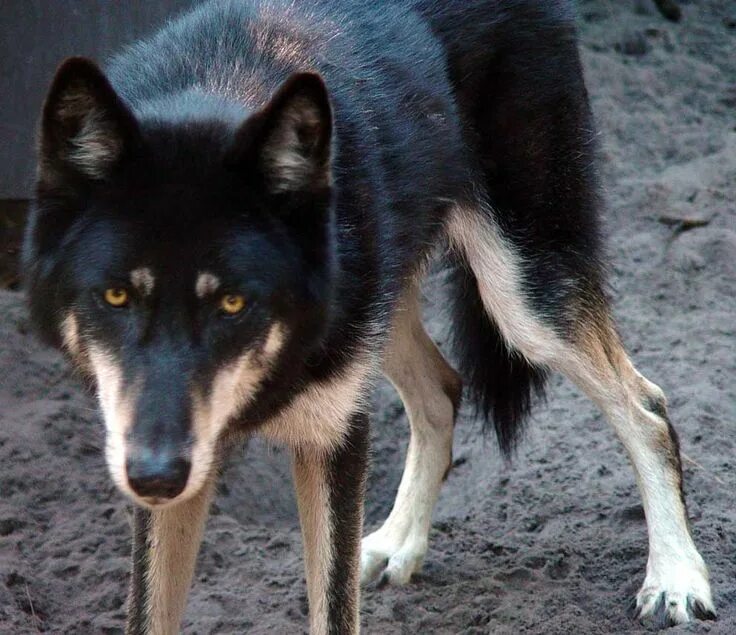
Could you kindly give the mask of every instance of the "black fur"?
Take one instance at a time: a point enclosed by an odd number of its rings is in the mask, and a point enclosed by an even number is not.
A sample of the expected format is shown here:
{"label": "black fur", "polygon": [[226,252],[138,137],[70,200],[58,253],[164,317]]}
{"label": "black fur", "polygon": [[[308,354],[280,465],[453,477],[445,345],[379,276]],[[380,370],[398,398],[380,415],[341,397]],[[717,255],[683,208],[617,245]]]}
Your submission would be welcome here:
{"label": "black fur", "polygon": [[349,433],[343,446],[334,452],[328,462],[330,508],[332,513],[332,525],[336,538],[334,544],[334,562],[330,576],[330,584],[327,592],[331,626],[330,635],[352,632],[354,624],[355,595],[346,591],[357,579],[357,573],[354,569],[359,561],[360,542],[362,535],[362,503],[364,496],[368,457],[369,435],[369,422],[366,414],[360,413],[352,417]]}
{"label": "black fur", "polygon": [[131,582],[129,586],[129,593],[127,610],[128,614],[126,625],[126,635],[145,635],[148,631],[148,613],[147,609],[148,587],[149,549],[150,551],[149,537],[151,514],[149,510],[137,506],[133,507],[132,534],[133,539],[132,552]]}
{"label": "black fur", "polygon": [[524,291],[538,313],[563,335],[570,333],[570,302],[573,297],[596,307],[600,301],[602,283],[601,248],[597,211],[599,203],[597,182],[595,134],[577,48],[572,4],[563,0],[540,2],[514,0],[496,5],[491,11],[484,2],[444,3],[438,13],[433,2],[425,2],[432,26],[448,50],[449,72],[464,123],[464,135],[479,164],[496,221],[524,256]]}

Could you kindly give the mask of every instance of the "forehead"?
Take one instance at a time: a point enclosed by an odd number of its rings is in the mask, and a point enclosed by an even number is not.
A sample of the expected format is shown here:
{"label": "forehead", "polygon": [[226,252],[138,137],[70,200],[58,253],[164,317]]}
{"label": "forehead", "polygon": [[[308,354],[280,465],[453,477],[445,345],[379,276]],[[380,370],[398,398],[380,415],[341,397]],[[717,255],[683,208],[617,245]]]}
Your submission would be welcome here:
{"label": "forehead", "polygon": [[[202,270],[197,272],[192,284],[193,290],[198,298],[204,298],[217,292],[222,286],[222,279],[216,274],[206,270]],[[147,296],[153,294],[156,286],[156,277],[154,272],[150,267],[142,266],[131,271],[129,276],[131,285],[138,290],[142,295]]]}
{"label": "forehead", "polygon": [[219,289],[251,281],[271,286],[298,272],[297,253],[278,231],[245,220],[228,221],[213,214],[211,219],[193,223],[173,215],[163,218],[147,218],[142,214],[121,215],[106,213],[91,217],[77,233],[75,266],[79,277],[93,283],[93,278],[113,278],[132,286],[146,294],[159,292],[166,288],[179,287],[193,291],[202,297]]}

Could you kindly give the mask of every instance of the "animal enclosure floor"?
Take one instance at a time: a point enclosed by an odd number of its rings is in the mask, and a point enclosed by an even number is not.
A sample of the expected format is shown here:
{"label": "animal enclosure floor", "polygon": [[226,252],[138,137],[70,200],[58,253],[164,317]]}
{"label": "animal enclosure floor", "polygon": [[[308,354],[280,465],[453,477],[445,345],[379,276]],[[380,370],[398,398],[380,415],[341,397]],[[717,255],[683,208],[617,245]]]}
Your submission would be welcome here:
{"label": "animal enclosure floor", "polygon": [[[584,62],[601,139],[612,294],[622,335],[640,370],[665,389],[684,453],[685,483],[693,534],[710,568],[719,622],[688,624],[675,632],[736,634],[736,5],[732,0],[682,1],[683,19],[678,25],[664,21],[648,0],[589,0],[578,3]],[[366,589],[362,604],[362,630],[371,635],[428,633],[591,634],[642,632],[625,611],[643,579],[646,557],[646,529],[632,471],[617,439],[595,408],[567,381],[554,377],[547,403],[536,410],[525,441],[513,463],[504,463],[490,439],[484,442],[470,413],[464,413],[455,431],[455,465],[440,496],[424,570],[407,588]],[[122,629],[128,560],[128,511],[107,475],[101,450],[103,431],[94,404],[57,354],[42,348],[30,335],[21,295],[0,291],[0,633],[114,633]],[[246,633],[270,635],[305,632],[307,610],[299,531],[286,452],[254,442],[231,462],[209,523],[184,624],[185,633]],[[376,394],[373,433],[374,460],[368,489],[367,528],[374,529],[389,511],[400,478],[407,437],[407,421],[396,394],[383,383]],[[449,326],[442,314],[442,272],[434,272],[425,288],[427,325],[442,344]]]}

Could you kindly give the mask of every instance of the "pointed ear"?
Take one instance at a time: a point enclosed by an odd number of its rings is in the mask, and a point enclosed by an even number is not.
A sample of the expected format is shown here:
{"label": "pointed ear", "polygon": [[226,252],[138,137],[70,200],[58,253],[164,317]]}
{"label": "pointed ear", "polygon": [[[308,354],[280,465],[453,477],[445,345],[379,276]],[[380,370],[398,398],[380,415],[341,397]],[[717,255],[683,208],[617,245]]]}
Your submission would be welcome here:
{"label": "pointed ear", "polygon": [[54,183],[66,176],[75,176],[95,180],[104,179],[138,137],[138,127],[134,116],[116,93],[105,76],[95,63],[85,58],[68,58],[58,69],[44,104],[40,132],[39,165],[39,179],[43,182]]}
{"label": "pointed ear", "polygon": [[256,169],[258,176],[264,180],[268,189],[273,193],[302,192],[320,190],[331,186],[331,152],[332,112],[326,87],[321,77],[317,73],[306,72],[293,74],[278,90],[264,108],[252,116],[241,126],[228,159],[243,169]]}

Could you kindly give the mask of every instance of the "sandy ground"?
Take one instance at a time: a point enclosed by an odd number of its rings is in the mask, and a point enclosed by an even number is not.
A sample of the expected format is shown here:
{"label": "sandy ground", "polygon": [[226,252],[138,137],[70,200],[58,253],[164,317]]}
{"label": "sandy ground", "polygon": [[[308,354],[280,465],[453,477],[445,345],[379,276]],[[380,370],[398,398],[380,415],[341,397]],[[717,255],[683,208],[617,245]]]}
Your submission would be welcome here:
{"label": "sandy ground", "polygon": [[[666,22],[644,2],[590,0],[580,4],[583,54],[603,148],[613,296],[622,333],[640,369],[667,391],[684,453],[686,488],[694,536],[710,566],[719,622],[692,624],[676,632],[736,634],[736,349],[736,4],[728,0],[683,3],[684,19],[679,25]],[[402,589],[367,589],[363,597],[362,621],[365,633],[638,633],[641,629],[626,616],[627,605],[642,581],[646,557],[646,530],[632,472],[616,438],[595,409],[567,380],[553,379],[547,405],[537,410],[526,442],[512,464],[506,464],[469,415],[462,416],[455,437],[455,466],[440,497],[425,568],[412,584]],[[109,480],[100,451],[103,432],[93,403],[54,352],[42,349],[29,334],[21,296],[2,291],[0,305],[0,633],[108,633],[121,631],[128,564],[128,510]],[[184,626],[185,633],[300,633],[306,630],[306,603],[300,540],[286,453],[255,443],[237,456],[226,476],[209,523]],[[367,524],[372,529],[388,514],[399,478],[407,434],[406,418],[395,394],[384,384],[377,392],[373,435],[375,458],[369,485]],[[441,274],[435,274],[427,286],[427,322],[440,343],[449,327],[435,306],[441,304]]]}

